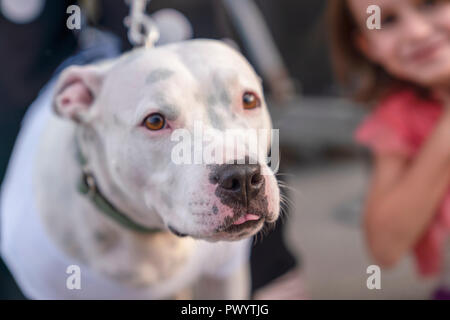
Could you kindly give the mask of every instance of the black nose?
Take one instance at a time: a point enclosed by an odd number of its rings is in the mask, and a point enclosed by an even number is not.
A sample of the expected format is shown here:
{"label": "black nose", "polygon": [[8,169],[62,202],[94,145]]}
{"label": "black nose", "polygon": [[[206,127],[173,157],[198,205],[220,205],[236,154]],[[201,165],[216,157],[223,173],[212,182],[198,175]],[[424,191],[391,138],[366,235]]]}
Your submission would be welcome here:
{"label": "black nose", "polygon": [[248,203],[258,195],[264,184],[264,179],[261,173],[260,166],[251,164],[237,164],[227,165],[229,164],[221,166],[218,171],[217,169],[216,175],[218,182],[218,188],[220,189],[221,193],[243,205],[248,206]]}

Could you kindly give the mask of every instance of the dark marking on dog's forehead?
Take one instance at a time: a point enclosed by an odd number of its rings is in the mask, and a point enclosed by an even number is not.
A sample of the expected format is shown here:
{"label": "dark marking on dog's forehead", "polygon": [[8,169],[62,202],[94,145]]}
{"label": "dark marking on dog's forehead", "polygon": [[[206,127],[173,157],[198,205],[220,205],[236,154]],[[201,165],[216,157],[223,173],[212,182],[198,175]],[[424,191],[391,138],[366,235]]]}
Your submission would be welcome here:
{"label": "dark marking on dog's forehead", "polygon": [[166,105],[162,105],[162,110],[164,113],[164,114],[168,120],[172,121],[177,120],[181,113],[179,108],[174,105],[170,104],[164,104]]}
{"label": "dark marking on dog's forehead", "polygon": [[232,114],[232,107],[231,109],[232,99],[229,90],[230,85],[226,79],[222,79],[218,74],[214,74],[210,87],[209,91],[204,95],[207,109],[207,114],[211,124],[215,128],[221,130],[225,129],[227,120]]}
{"label": "dark marking on dog's forehead", "polygon": [[160,110],[168,120],[173,121],[180,117],[181,112],[180,108],[173,103],[164,93],[157,93],[152,96],[152,100],[154,101],[154,104],[160,108]]}
{"label": "dark marking on dog's forehead", "polygon": [[222,131],[225,130],[225,120],[218,112],[214,106],[209,106],[207,107],[207,111],[208,119],[209,119],[212,126],[217,129]]}
{"label": "dark marking on dog's forehead", "polygon": [[228,80],[223,79],[216,74],[213,77],[209,93],[208,92],[207,101],[208,105],[211,106],[219,105],[223,107],[230,107],[232,102],[231,95],[229,91],[230,84]]}
{"label": "dark marking on dog's forehead", "polygon": [[165,68],[160,68],[153,70],[146,78],[145,83],[148,84],[152,84],[156,82],[163,81],[169,79],[175,72],[172,70]]}

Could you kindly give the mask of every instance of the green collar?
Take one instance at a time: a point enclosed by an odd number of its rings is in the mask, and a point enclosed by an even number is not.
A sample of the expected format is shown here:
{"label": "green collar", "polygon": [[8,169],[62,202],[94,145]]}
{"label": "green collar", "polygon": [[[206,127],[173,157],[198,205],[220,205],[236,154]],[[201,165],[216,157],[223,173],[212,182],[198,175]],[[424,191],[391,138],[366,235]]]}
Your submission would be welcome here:
{"label": "green collar", "polygon": [[99,211],[127,229],[140,233],[151,234],[163,231],[161,229],[149,228],[139,224],[132,220],[125,214],[116,208],[100,191],[93,175],[85,169],[87,162],[86,158],[83,155],[77,142],[76,144],[78,161],[82,167],[83,171],[78,187],[78,191],[82,194],[88,196],[91,201]]}

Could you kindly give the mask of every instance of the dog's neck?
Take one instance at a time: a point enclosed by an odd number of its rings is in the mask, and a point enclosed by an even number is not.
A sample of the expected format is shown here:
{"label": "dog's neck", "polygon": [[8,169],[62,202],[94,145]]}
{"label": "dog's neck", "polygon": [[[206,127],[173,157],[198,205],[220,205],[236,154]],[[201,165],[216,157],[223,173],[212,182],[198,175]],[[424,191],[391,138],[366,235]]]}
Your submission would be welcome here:
{"label": "dog's neck", "polygon": [[132,220],[128,215],[117,208],[102,192],[96,182],[95,174],[89,171],[88,167],[87,158],[84,156],[79,144],[77,136],[75,139],[76,157],[82,172],[78,185],[78,191],[82,194],[89,198],[93,205],[97,208],[99,212],[105,215],[123,227],[135,232],[142,234],[152,234],[165,231],[163,229],[154,227],[147,227]]}
{"label": "dog's neck", "polygon": [[[87,198],[94,206],[98,210],[99,214],[106,214],[108,219],[112,219],[118,224],[135,232],[146,233],[151,233],[155,230],[166,230],[164,224],[157,212],[152,212],[145,206],[139,205],[139,201],[133,201],[126,193],[127,191],[117,185],[115,180],[111,178],[107,161],[111,160],[106,154],[102,140],[93,128],[77,125],[72,143],[75,149],[74,155],[77,163],[77,168],[80,173],[80,175],[76,185],[80,186],[80,179],[84,176],[89,179],[82,180],[81,191],[93,195],[94,200]],[[137,217],[145,217],[144,223],[138,221]]]}
{"label": "dog's neck", "polygon": [[[74,142],[76,127],[72,124],[53,117],[43,137],[38,151],[34,182],[38,210],[46,230],[54,242],[70,256],[100,272],[109,274],[114,277],[124,271],[134,274],[138,277],[124,282],[130,282],[134,285],[144,285],[167,276],[174,272],[177,264],[173,263],[173,268],[160,268],[159,264],[172,265],[170,261],[179,259],[183,260],[190,255],[193,242],[192,238],[179,238],[167,231],[149,234],[141,234],[125,228],[99,211],[86,196],[80,194],[76,187],[82,172],[76,156],[76,151]],[[158,274],[148,274],[143,267],[148,265]],[[107,193],[107,198],[112,196]]]}

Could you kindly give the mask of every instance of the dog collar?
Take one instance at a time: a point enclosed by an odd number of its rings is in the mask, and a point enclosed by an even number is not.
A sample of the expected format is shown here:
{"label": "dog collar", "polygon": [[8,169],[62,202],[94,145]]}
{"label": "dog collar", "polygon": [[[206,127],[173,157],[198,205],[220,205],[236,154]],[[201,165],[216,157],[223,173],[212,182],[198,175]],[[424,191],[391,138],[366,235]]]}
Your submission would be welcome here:
{"label": "dog collar", "polygon": [[76,144],[78,161],[83,169],[82,175],[78,185],[78,191],[82,194],[88,196],[91,201],[98,210],[119,224],[128,229],[140,233],[151,234],[161,232],[162,230],[154,228],[149,228],[134,221],[115,207],[101,192],[92,173],[89,172],[86,168],[87,160],[83,155],[77,142]]}

